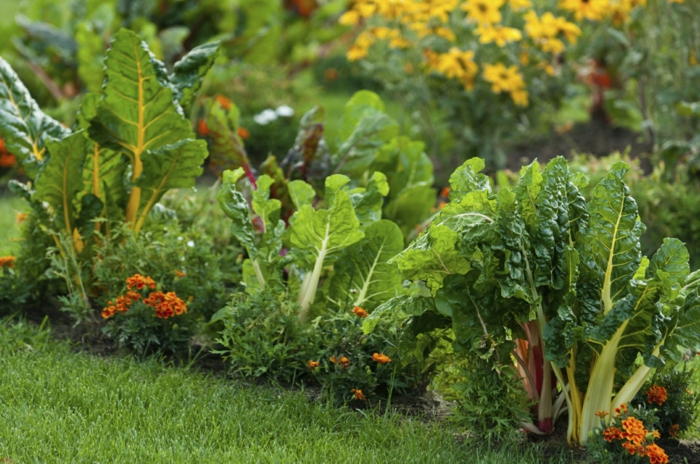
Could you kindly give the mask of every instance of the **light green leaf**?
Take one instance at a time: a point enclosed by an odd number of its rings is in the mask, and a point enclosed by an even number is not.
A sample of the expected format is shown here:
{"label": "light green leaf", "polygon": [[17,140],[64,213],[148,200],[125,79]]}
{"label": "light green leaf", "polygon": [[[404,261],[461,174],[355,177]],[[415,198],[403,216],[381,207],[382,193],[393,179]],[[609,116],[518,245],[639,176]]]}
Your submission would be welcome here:
{"label": "light green leaf", "polygon": [[311,206],[314,198],[316,194],[312,186],[301,180],[295,180],[288,183],[289,194],[294,205],[297,210],[302,208],[305,204]]}
{"label": "light green leaf", "polygon": [[220,42],[212,42],[206,44],[200,45],[191,50],[174,65],[172,74],[170,74],[170,80],[176,91],[176,98],[181,106],[185,109],[189,108],[197,92],[201,86],[203,78],[210,70],[220,53]]}
{"label": "light green leaf", "polygon": [[85,21],[80,23],[76,26],[75,39],[78,46],[77,56],[78,66],[78,74],[81,80],[85,85],[89,92],[100,92],[104,78],[103,73],[104,49],[104,44],[102,36],[96,31],[90,21]]}
{"label": "light green leaf", "polygon": [[453,172],[449,179],[450,187],[450,199],[452,200],[461,198],[464,195],[475,190],[482,190],[490,193],[491,189],[489,178],[485,175],[480,173],[485,167],[485,163],[483,159],[479,158],[471,158]]}
{"label": "light green leaf", "polygon": [[236,184],[244,175],[243,168],[239,168],[233,171],[228,170],[223,172],[223,178],[222,187],[218,195],[218,201],[220,206],[226,215],[232,219],[231,231],[238,240],[247,250],[249,254],[255,258],[256,251],[255,236],[252,224],[252,220],[249,209],[248,202],[241,192],[237,191]]}
{"label": "light green leaf", "polygon": [[82,187],[82,170],[87,154],[87,140],[83,133],[79,131],[59,141],[49,141],[47,146],[52,155],[45,165],[36,181],[36,190],[32,199],[48,203],[54,211],[57,226],[67,232],[70,237],[73,233],[73,222],[75,214],[75,209],[73,203],[76,196]]}
{"label": "light green leaf", "polygon": [[358,188],[350,191],[351,200],[357,217],[363,227],[369,224],[380,220],[382,216],[382,209],[384,201],[384,197],[389,193],[389,186],[385,175],[380,172],[374,172],[368,184],[367,188]]}
{"label": "light green leaf", "polygon": [[353,306],[359,306],[367,310],[371,310],[388,299],[396,296],[401,287],[401,279],[396,264],[387,262],[403,250],[403,237],[399,228],[392,221],[382,220],[367,225],[364,239],[346,248],[340,258],[334,266],[334,272],[329,284],[328,296],[330,301],[341,309]]}
{"label": "light green leaf", "polygon": [[43,113],[15,72],[5,60],[0,57],[0,134],[4,140],[6,148],[9,153],[15,154],[26,175],[32,180],[36,178],[47,157],[47,141],[52,138],[61,139],[71,133],[59,123]]}

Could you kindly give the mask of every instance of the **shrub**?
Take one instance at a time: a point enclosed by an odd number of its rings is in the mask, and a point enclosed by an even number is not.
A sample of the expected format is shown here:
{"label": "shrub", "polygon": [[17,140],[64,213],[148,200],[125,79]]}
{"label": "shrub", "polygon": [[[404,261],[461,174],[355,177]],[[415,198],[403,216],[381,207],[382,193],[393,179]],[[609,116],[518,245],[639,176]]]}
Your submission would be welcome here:
{"label": "shrub", "polygon": [[162,286],[158,286],[152,278],[136,274],[126,279],[126,286],[122,294],[108,301],[101,314],[108,322],[103,331],[107,336],[116,340],[121,346],[125,346],[141,357],[151,354],[180,355],[187,351],[194,329],[192,317],[187,314],[187,304],[173,292],[164,292]]}
{"label": "shrub", "polygon": [[656,425],[663,438],[677,438],[685,431],[694,425],[697,417],[700,404],[700,392],[691,392],[695,370],[687,367],[687,362],[684,362],[682,370],[671,369],[667,372],[656,372],[640,391],[633,403],[637,406],[652,410],[658,419]]}
{"label": "shrub", "polygon": [[317,335],[299,322],[297,315],[299,309],[296,304],[285,300],[284,296],[270,291],[265,291],[250,295],[242,293],[235,294],[229,303],[214,315],[211,322],[221,326],[216,340],[222,347],[215,351],[230,363],[231,371],[242,376],[255,378],[262,377],[290,383],[303,378],[307,374],[306,363],[312,353],[317,351],[319,339]]}

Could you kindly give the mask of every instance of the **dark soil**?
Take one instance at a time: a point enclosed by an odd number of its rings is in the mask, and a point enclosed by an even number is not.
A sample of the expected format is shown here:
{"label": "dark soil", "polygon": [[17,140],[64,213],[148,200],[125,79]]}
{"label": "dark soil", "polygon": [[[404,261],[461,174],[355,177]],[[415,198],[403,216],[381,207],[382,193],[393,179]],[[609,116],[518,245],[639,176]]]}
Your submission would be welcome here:
{"label": "dark soil", "polygon": [[521,166],[528,164],[537,158],[540,162],[546,162],[558,156],[570,157],[572,152],[590,154],[599,157],[606,156],[616,151],[625,152],[629,146],[631,157],[642,157],[642,166],[646,172],[650,171],[651,165],[646,155],[652,152],[653,146],[643,135],[627,129],[612,126],[602,118],[594,118],[589,123],[576,125],[568,132],[558,134],[553,132],[542,138],[511,146],[507,151],[506,167],[515,172],[519,171]]}

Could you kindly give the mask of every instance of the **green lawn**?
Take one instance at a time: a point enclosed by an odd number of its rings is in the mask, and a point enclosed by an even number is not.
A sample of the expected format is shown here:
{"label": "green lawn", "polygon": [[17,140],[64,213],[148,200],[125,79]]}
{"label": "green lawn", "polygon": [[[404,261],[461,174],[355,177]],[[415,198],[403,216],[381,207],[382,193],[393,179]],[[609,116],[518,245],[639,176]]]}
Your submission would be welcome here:
{"label": "green lawn", "polygon": [[148,463],[307,462],[344,462],[353,463],[416,462],[533,463],[542,461],[536,458],[536,447],[522,453],[510,447],[492,454],[483,446],[457,442],[450,426],[424,423],[396,415],[385,417],[369,412],[357,412],[311,403],[300,393],[259,386],[247,386],[234,381],[208,376],[182,368],[166,367],[156,361],[138,362],[132,359],[104,358],[74,353],[67,344],[50,340],[48,333],[30,325],[0,320],[0,443],[0,462],[72,462]]}

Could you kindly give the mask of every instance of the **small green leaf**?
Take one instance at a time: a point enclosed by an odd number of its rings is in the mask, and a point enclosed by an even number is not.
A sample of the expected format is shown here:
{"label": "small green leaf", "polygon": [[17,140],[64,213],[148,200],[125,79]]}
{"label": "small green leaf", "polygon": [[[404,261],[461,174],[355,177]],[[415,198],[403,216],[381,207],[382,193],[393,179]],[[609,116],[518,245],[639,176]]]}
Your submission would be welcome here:
{"label": "small green leaf", "polygon": [[218,41],[197,46],[189,52],[177,62],[175,64],[169,78],[176,91],[176,98],[179,103],[185,110],[189,108],[197,92],[202,84],[202,80],[214,64],[220,53],[220,44]]}

